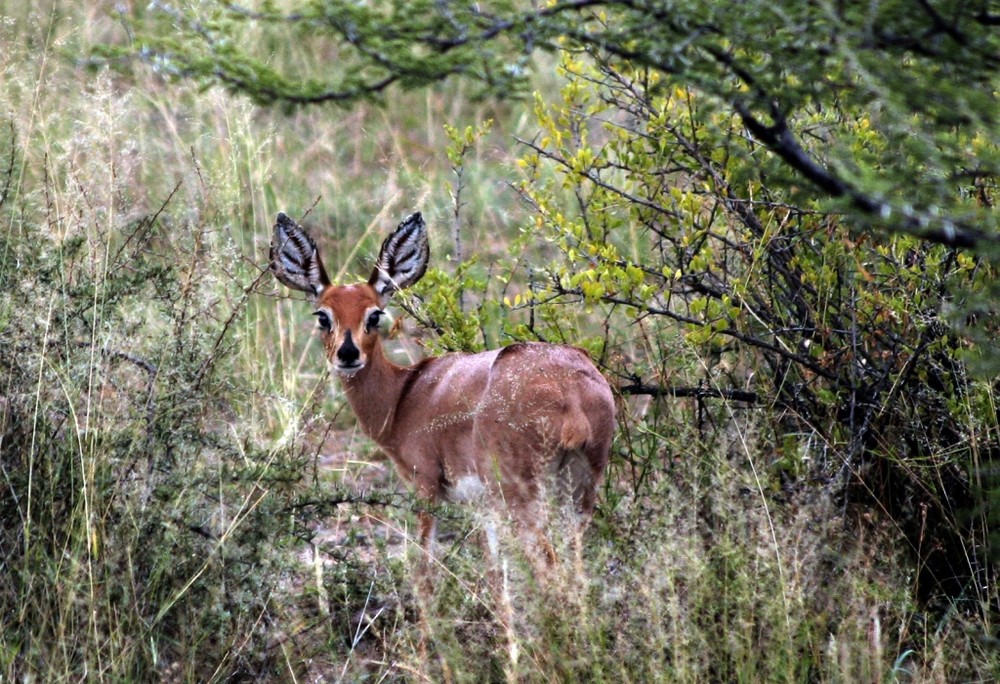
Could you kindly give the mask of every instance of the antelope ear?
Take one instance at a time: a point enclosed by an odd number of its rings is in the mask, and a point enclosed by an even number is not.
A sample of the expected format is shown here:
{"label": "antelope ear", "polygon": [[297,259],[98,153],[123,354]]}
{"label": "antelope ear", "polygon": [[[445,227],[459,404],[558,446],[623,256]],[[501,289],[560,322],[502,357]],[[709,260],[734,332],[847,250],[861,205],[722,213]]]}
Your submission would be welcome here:
{"label": "antelope ear", "polygon": [[324,268],[315,242],[299,225],[282,212],[278,212],[270,248],[270,269],[278,280],[288,287],[308,293],[314,301],[326,287],[330,285],[330,281]]}
{"label": "antelope ear", "polygon": [[392,294],[417,282],[425,273],[429,259],[429,244],[425,222],[419,212],[415,212],[401,222],[397,228],[382,244],[377,263],[368,282],[375,290],[383,305]]}

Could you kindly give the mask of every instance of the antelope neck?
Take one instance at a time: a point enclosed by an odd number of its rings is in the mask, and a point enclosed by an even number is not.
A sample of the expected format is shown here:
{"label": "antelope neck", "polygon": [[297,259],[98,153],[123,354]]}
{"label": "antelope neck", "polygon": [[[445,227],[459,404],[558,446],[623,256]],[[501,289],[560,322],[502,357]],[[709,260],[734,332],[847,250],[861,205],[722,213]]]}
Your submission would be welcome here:
{"label": "antelope neck", "polygon": [[380,345],[375,345],[364,368],[350,376],[344,376],[340,379],[348,401],[365,433],[382,446],[386,446],[393,427],[395,412],[409,373],[413,372],[410,368],[394,364],[386,358]]}

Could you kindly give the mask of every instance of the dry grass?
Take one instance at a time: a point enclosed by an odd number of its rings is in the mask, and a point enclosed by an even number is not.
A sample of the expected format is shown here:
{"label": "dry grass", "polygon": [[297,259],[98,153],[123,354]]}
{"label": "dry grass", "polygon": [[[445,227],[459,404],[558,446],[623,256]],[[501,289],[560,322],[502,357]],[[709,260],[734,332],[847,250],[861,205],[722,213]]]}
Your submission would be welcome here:
{"label": "dry grass", "polygon": [[[283,299],[263,270],[271,220],[278,209],[303,216],[343,279],[362,272],[383,230],[417,207],[432,224],[436,264],[450,273],[447,238],[453,208],[445,126],[496,122],[468,157],[462,196],[466,252],[503,256],[527,219],[508,183],[515,178],[513,136],[532,137],[529,107],[469,103],[459,82],[421,93],[393,94],[384,107],[267,112],[223,93],[167,83],[143,66],[124,74],[86,68],[76,59],[94,42],[122,39],[111,2],[78,8],[75,4],[0,4],[1,139],[13,131],[14,174],[0,213],[0,340],[6,360],[0,363],[0,540],[0,681],[202,681],[232,679],[303,681],[984,681],[1000,674],[987,620],[974,610],[932,614],[914,603],[906,555],[892,532],[873,524],[847,527],[838,505],[822,488],[775,493],[758,478],[772,451],[762,419],[720,415],[721,433],[701,432],[685,402],[622,406],[622,435],[601,508],[578,557],[572,539],[557,540],[564,554],[548,580],[540,583],[511,537],[505,540],[506,588],[494,592],[469,511],[445,510],[435,593],[415,589],[414,504],[358,429],[323,367],[305,303]],[[679,371],[698,360],[678,341]],[[0,171],[7,161],[7,140],[0,144]]]}

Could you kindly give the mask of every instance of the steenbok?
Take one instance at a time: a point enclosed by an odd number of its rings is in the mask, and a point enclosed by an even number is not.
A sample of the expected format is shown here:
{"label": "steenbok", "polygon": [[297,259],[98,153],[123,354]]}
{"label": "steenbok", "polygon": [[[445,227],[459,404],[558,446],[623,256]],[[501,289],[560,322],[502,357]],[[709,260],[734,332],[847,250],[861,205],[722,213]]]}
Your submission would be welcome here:
{"label": "steenbok", "polygon": [[[498,350],[476,353],[452,353],[425,359],[409,367],[390,362],[380,345],[379,328],[390,295],[417,282],[425,272],[430,255],[426,229],[420,213],[411,214],[382,244],[376,265],[366,283],[335,285],[330,282],[312,237],[284,213],[277,214],[270,251],[270,269],[285,286],[307,293],[315,308],[327,360],[341,381],[346,397],[364,430],[393,461],[401,477],[431,502],[485,500],[501,510],[505,506],[516,524],[540,543],[549,561],[555,557],[541,530],[551,498],[572,502],[584,525],[590,518],[608,461],[614,426],[615,405],[609,384],[582,350],[570,346],[519,342]],[[429,552],[436,522],[428,512],[420,514],[420,544]],[[496,553],[496,538],[488,526],[487,534],[491,552]]]}

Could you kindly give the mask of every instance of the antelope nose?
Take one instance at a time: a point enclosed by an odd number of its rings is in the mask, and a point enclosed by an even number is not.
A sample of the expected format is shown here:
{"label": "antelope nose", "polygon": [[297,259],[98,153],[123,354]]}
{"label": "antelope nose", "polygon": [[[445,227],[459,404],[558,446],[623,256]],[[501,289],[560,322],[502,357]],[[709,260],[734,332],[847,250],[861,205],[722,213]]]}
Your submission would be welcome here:
{"label": "antelope nose", "polygon": [[353,342],[352,338],[351,331],[347,331],[343,342],[336,352],[336,356],[341,365],[346,366],[352,366],[356,364],[360,355],[360,351]]}

